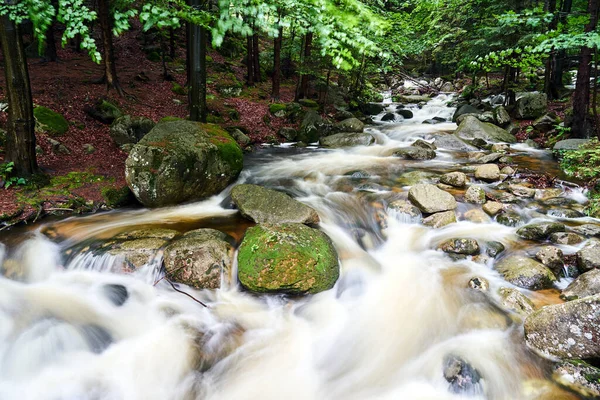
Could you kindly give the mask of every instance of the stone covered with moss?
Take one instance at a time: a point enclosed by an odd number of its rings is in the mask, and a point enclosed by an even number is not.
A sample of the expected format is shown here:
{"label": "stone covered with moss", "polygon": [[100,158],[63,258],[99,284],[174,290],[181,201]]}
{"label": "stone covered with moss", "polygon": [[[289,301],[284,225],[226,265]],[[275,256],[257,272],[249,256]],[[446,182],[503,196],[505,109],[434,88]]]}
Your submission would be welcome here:
{"label": "stone covered with moss", "polygon": [[296,223],[276,225],[259,225],[248,229],[238,252],[238,277],[241,283],[247,290],[258,293],[284,293],[296,295],[317,293],[332,288],[339,277],[339,267],[337,253],[330,239],[321,231]]}
{"label": "stone covered with moss", "polygon": [[101,193],[105,203],[108,207],[113,208],[123,207],[129,205],[135,204],[136,200],[133,194],[128,186],[116,187],[107,186],[102,189]]}
{"label": "stone covered with moss", "polygon": [[243,157],[242,150],[226,131],[215,125],[182,120],[161,123],[157,124],[139,143],[134,146],[126,161],[126,181],[136,198],[145,206],[158,207],[199,200],[218,193],[236,179],[243,167]]}
{"label": "stone covered with moss", "polygon": [[62,115],[46,107],[39,106],[34,109],[34,114],[36,121],[36,131],[46,133],[52,136],[59,136],[65,134],[69,128],[69,123]]}

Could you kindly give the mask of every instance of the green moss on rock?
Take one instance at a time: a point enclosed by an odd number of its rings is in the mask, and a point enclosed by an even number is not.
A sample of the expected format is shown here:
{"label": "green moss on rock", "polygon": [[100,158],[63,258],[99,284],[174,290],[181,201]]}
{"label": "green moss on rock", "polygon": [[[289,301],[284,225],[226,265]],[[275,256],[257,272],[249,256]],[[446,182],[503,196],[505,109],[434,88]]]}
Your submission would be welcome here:
{"label": "green moss on rock", "polygon": [[116,187],[104,187],[101,192],[101,193],[106,205],[111,208],[115,208],[122,207],[136,203],[135,197],[127,185],[118,188]]}
{"label": "green moss on rock", "polygon": [[278,112],[281,111],[285,111],[287,107],[287,105],[285,104],[274,103],[269,105],[269,112],[274,115]]}
{"label": "green moss on rock", "polygon": [[34,114],[36,121],[36,130],[40,132],[44,132],[52,136],[59,136],[65,134],[69,128],[69,123],[62,115],[47,108],[48,107],[39,106],[34,109]]}
{"label": "green moss on rock", "polygon": [[339,277],[339,267],[337,253],[330,239],[321,231],[296,223],[276,225],[261,225],[249,228],[238,251],[238,277],[242,285],[248,290],[259,293],[285,293],[298,295],[309,293],[317,293],[332,288]]}

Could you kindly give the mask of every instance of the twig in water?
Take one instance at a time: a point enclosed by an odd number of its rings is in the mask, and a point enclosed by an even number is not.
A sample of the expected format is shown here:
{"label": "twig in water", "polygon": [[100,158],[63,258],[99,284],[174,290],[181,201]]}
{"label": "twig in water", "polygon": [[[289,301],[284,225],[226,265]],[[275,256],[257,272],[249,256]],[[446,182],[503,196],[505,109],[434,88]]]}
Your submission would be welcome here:
{"label": "twig in water", "polygon": [[165,279],[171,286],[175,291],[185,295],[187,296],[196,302],[207,308],[209,308],[206,304],[187,293],[176,288],[174,284],[168,279]]}

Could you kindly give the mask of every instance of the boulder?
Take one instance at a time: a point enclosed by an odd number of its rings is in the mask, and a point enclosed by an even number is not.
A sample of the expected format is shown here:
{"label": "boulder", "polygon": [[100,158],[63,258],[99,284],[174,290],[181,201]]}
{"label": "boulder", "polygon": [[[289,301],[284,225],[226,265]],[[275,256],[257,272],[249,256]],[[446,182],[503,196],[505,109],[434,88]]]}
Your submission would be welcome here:
{"label": "boulder", "polygon": [[232,138],[242,147],[245,147],[251,144],[251,139],[241,130],[237,128],[233,127],[234,128],[227,128],[227,130]]}
{"label": "boulder", "polygon": [[320,145],[324,147],[337,148],[357,146],[368,146],[374,143],[375,141],[374,137],[368,133],[340,133],[320,138],[319,141]]}
{"label": "boulder", "polygon": [[123,113],[120,108],[116,105],[105,99],[99,99],[93,104],[95,105],[85,107],[84,110],[89,116],[105,124],[111,124],[114,120],[123,115]]}
{"label": "boulder", "polygon": [[250,291],[258,293],[284,293],[296,295],[317,293],[332,288],[339,277],[339,267],[337,254],[330,239],[322,232],[304,225],[291,223],[279,225],[259,225],[248,229],[240,246],[238,254],[238,277],[243,287]]}
{"label": "boulder", "polygon": [[483,204],[486,202],[486,198],[485,191],[481,187],[473,185],[468,188],[465,194],[464,200],[468,203],[479,204]]}
{"label": "boulder", "polygon": [[396,200],[387,206],[389,210],[393,210],[394,212],[402,214],[406,214],[413,218],[420,218],[422,215],[420,210],[416,207],[406,200]]}
{"label": "boulder", "polygon": [[126,268],[133,270],[139,268],[157,258],[160,250],[179,232],[167,229],[136,229],[136,230],[125,232],[114,237],[113,239],[102,245],[102,247],[110,255],[120,258],[124,263]]}
{"label": "boulder", "polygon": [[450,93],[455,91],[454,85],[450,82],[444,82],[440,88],[440,91],[444,93]]}
{"label": "boulder", "polygon": [[567,140],[562,140],[557,142],[554,146],[553,149],[555,151],[559,151],[578,150],[581,145],[587,144],[590,140],[591,139],[565,139]]}
{"label": "boulder", "polygon": [[502,153],[504,154],[509,152],[510,151],[510,147],[508,144],[502,143],[493,143],[491,147],[491,151],[495,153]]}
{"label": "boulder", "polygon": [[435,138],[434,143],[438,148],[440,148],[448,150],[464,152],[473,151],[477,150],[477,148],[455,136],[456,135],[445,133],[438,133],[431,135]]}
{"label": "boulder", "polygon": [[524,226],[517,230],[517,235],[523,239],[534,240],[544,240],[548,238],[550,234],[557,232],[564,232],[566,228],[564,224],[553,222],[544,222],[540,223],[529,224]]}
{"label": "boulder", "polygon": [[463,359],[455,355],[447,355],[444,360],[444,367],[443,374],[445,379],[450,385],[450,391],[454,393],[473,395],[483,393],[483,389],[480,382],[482,378],[480,374],[473,366]]}
{"label": "boulder", "polygon": [[509,212],[504,212],[496,216],[496,222],[497,222],[503,225],[511,227],[515,227],[519,225],[523,222],[523,220],[520,214],[516,213],[517,212],[507,211]]}
{"label": "boulder", "polygon": [[114,120],[110,128],[109,133],[114,142],[119,146],[129,143],[135,144],[139,142],[156,124],[148,118],[142,117],[133,117],[129,115],[124,115]]}
{"label": "boulder", "polygon": [[595,295],[572,301],[566,303],[546,306],[531,314],[526,320],[524,326],[526,343],[531,348],[545,356],[552,358],[598,358],[600,354],[600,305],[600,295]]}
{"label": "boulder", "polygon": [[467,182],[467,177],[465,173],[459,172],[452,172],[442,175],[440,178],[440,182],[454,187],[464,187]]}
{"label": "boulder", "polygon": [[476,240],[467,238],[455,238],[453,239],[449,239],[441,243],[438,247],[441,250],[446,253],[460,254],[467,255],[474,255],[479,253],[480,249],[479,245]]}
{"label": "boulder", "polygon": [[364,123],[357,119],[353,117],[354,118],[349,118],[339,122],[334,125],[334,130],[341,132],[346,132],[359,133],[363,132],[364,128]]}
{"label": "boulder", "polygon": [[552,376],[553,380],[562,386],[566,387],[577,393],[583,398],[592,398],[596,399],[600,398],[600,369],[580,360],[566,360],[555,365]]}
{"label": "boulder", "polygon": [[471,140],[477,138],[493,142],[499,142],[514,143],[516,142],[516,138],[505,130],[497,126],[490,123],[482,122],[478,119],[471,116],[467,116],[458,127],[455,133],[456,136],[464,140]]}
{"label": "boulder", "polygon": [[448,211],[444,212],[441,212],[433,214],[423,220],[423,225],[428,226],[434,228],[440,228],[453,223],[457,223],[456,214],[454,211]]}
{"label": "boulder", "polygon": [[260,186],[248,184],[241,184],[233,187],[231,194],[232,200],[243,216],[259,224],[263,223],[274,224],[288,223],[319,224],[319,217],[316,211],[312,208],[292,198],[286,194],[275,190],[264,188]]}
{"label": "boulder", "polygon": [[411,187],[408,194],[408,199],[423,212],[428,213],[435,213],[444,211],[453,210],[457,207],[457,203],[452,195],[430,184],[418,184]]}
{"label": "boulder", "polygon": [[549,241],[555,244],[572,245],[578,244],[584,241],[585,239],[579,235],[571,232],[559,232],[549,235]]}
{"label": "boulder", "polygon": [[508,288],[502,287],[497,291],[501,299],[500,304],[505,308],[509,310],[517,313],[524,317],[532,313],[535,309],[533,302],[526,296],[518,290],[513,288]]}
{"label": "boulder", "polygon": [[483,211],[487,214],[491,216],[494,216],[502,211],[504,207],[502,203],[491,201],[487,201],[482,207]]}
{"label": "boulder", "polygon": [[490,242],[486,242],[486,254],[494,258],[498,256],[500,254],[505,251],[505,247],[501,242],[493,241],[488,241]]}
{"label": "boulder", "polygon": [[414,116],[413,112],[407,109],[400,109],[395,112],[400,115],[405,119],[412,119]]}
{"label": "boulder", "polygon": [[436,157],[436,152],[433,150],[420,147],[412,146],[396,150],[393,154],[395,156],[403,159],[418,160],[428,160],[432,159]]}
{"label": "boulder", "polygon": [[507,110],[502,106],[498,106],[498,107],[494,109],[494,114],[497,125],[501,127],[505,127],[509,125],[511,123],[511,119],[509,114]]}
{"label": "boulder", "polygon": [[470,105],[466,104],[456,109],[452,119],[453,122],[457,122],[458,117],[465,114],[470,114],[477,115],[482,114],[480,110]]}
{"label": "boulder", "polygon": [[520,185],[510,184],[509,185],[508,187],[510,192],[516,196],[526,198],[533,198],[535,194],[535,189]]}
{"label": "boulder", "polygon": [[286,140],[291,141],[295,141],[299,132],[295,129],[290,127],[281,127],[278,132],[278,134],[286,139]]}
{"label": "boulder", "polygon": [[327,125],[326,123],[316,110],[310,109],[312,110],[307,111],[300,125],[297,140],[305,143],[309,143],[318,142],[320,138],[327,130]]}
{"label": "boulder", "polygon": [[[485,155],[484,155],[477,158],[476,161],[481,164],[485,164],[494,163],[501,159],[503,155],[499,153],[493,153]],[[482,153],[478,153],[476,154],[480,154]]]}
{"label": "boulder", "polygon": [[438,149],[437,148],[434,143],[431,143],[421,139],[417,139],[412,145],[414,147],[418,147],[426,149],[434,150]]}
{"label": "boulder", "polygon": [[385,122],[394,121],[396,120],[396,114],[391,112],[388,112],[382,116],[381,121]]}
{"label": "boulder", "polygon": [[563,299],[569,301],[600,294],[600,269],[593,269],[580,275],[563,290],[560,296]]}
{"label": "boulder", "polygon": [[596,268],[600,268],[600,240],[592,239],[587,242],[583,248],[576,253],[577,257],[577,264],[580,270],[584,271],[588,271]]}
{"label": "boulder", "polygon": [[182,120],[161,123],[157,124],[131,151],[126,161],[125,175],[127,183],[137,199],[147,207],[158,207],[202,199],[220,192],[236,179],[243,166],[243,157],[241,149],[228,133],[215,125]]}
{"label": "boulder", "polygon": [[487,279],[480,277],[474,277],[469,280],[468,284],[469,288],[482,292],[487,292],[489,289],[489,282]]}
{"label": "boulder", "polygon": [[476,167],[475,172],[475,178],[478,179],[490,182],[498,180],[500,177],[500,170],[497,164],[485,164]]}
{"label": "boulder", "polygon": [[377,115],[383,113],[385,109],[383,105],[376,103],[365,103],[360,106],[360,111],[366,115]]}
{"label": "boulder", "polygon": [[435,180],[438,175],[432,172],[427,171],[423,170],[415,170],[417,171],[412,171],[404,173],[395,181],[402,186],[413,186],[420,183],[425,182],[430,182]]}
{"label": "boulder", "polygon": [[548,108],[547,101],[547,95],[544,93],[525,93],[516,101],[515,108],[515,117],[518,119],[534,119],[539,117],[546,113]]}
{"label": "boulder", "polygon": [[546,266],[553,271],[553,272],[557,277],[562,271],[564,266],[564,262],[563,260],[564,256],[562,250],[554,246],[545,246],[539,250],[536,254],[536,258]]}
{"label": "boulder", "polygon": [[548,113],[536,119],[533,124],[534,129],[539,132],[546,133],[550,131],[555,128],[559,121],[555,113]]}
{"label": "boulder", "polygon": [[212,229],[200,229],[187,233],[182,237],[171,242],[164,250],[164,264],[167,277],[171,280],[199,289],[216,289],[221,287],[222,275],[228,276],[231,264],[231,256],[232,248],[229,243],[224,240],[225,235]]}
{"label": "boulder", "polygon": [[556,279],[552,271],[537,261],[518,255],[514,255],[502,259],[495,264],[495,269],[503,276],[505,280],[517,286],[531,290],[538,290],[551,288]]}
{"label": "boulder", "polygon": [[59,136],[65,134],[69,129],[69,122],[64,117],[64,116],[46,107],[40,106],[34,107],[35,127],[35,131],[46,133],[51,136]]}
{"label": "boulder", "polygon": [[586,236],[600,236],[600,225],[592,224],[584,224],[574,227],[572,230],[578,234]]}

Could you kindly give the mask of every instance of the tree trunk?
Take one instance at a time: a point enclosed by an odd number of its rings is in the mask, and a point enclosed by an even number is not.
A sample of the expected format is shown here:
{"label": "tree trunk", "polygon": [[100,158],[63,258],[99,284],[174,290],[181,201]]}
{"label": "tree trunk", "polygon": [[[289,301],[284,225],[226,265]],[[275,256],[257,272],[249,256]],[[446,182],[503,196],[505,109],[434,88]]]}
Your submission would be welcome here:
{"label": "tree trunk", "polygon": [[261,72],[260,67],[260,61],[259,54],[260,56],[259,45],[259,39],[258,34],[254,34],[253,37],[253,50],[254,72],[254,81],[257,82],[261,82],[262,80]]}
{"label": "tree trunk", "polygon": [[[545,64],[544,86],[544,90],[550,100],[551,100],[557,97],[557,92],[553,86],[553,67],[555,64],[556,53],[553,48]],[[548,30],[551,31],[556,29],[558,25],[558,15],[556,12],[556,0],[546,0],[545,5],[545,11],[553,14],[553,18],[549,25]]]}
{"label": "tree trunk", "polygon": [[272,93],[271,95],[272,101],[276,102],[279,101],[280,95],[281,71],[281,52],[283,36],[283,28],[280,26],[278,30],[278,34],[276,38],[274,38],[274,55],[273,64],[272,87]]}
{"label": "tree trunk", "polygon": [[175,31],[172,27],[169,30],[169,54],[172,61],[176,58],[176,46],[175,35]]}
{"label": "tree trunk", "polygon": [[30,175],[38,171],[35,149],[36,141],[34,129],[35,123],[33,112],[33,106],[27,62],[19,29],[17,25],[5,15],[0,18],[0,44],[3,52],[6,87],[6,96],[8,103],[8,114],[5,162],[14,162],[14,172],[21,177]]}
{"label": "tree trunk", "polygon": [[[554,59],[552,82],[553,88],[559,93],[563,87],[563,78],[564,66],[567,55],[566,50],[559,50]],[[562,4],[561,11],[559,18],[559,21],[564,24],[567,22],[567,15],[571,13],[572,7],[572,0],[564,0]]]}
{"label": "tree trunk", "polygon": [[[310,75],[306,73],[302,73],[300,78],[300,82],[296,96],[297,99],[306,98],[308,94],[308,84]],[[311,53],[312,48],[313,32],[308,32],[305,37],[304,50],[304,58],[303,62],[305,69],[308,64]]]}
{"label": "tree trunk", "polygon": [[55,29],[54,30],[55,25],[54,20],[49,26],[46,32],[45,38],[45,42],[44,61],[49,62],[55,62],[58,60],[55,39],[54,37]]}
{"label": "tree trunk", "polygon": [[[189,106],[190,120],[197,121],[206,122],[207,115],[206,96],[206,29],[198,25],[188,24],[188,31],[189,67]],[[200,0],[191,0],[191,6],[195,8],[200,8]]]}
{"label": "tree trunk", "polygon": [[[579,138],[587,137],[587,127],[589,123],[589,118],[590,84],[592,57],[592,49],[587,47],[582,47],[580,54],[580,62],[577,76],[576,89],[573,98],[573,118],[571,126],[572,137]],[[597,25],[599,0],[588,0],[588,11],[590,15],[590,20],[585,28],[585,32],[591,32],[595,30]]]}
{"label": "tree trunk", "polygon": [[124,95],[123,90],[118,81],[114,56],[114,50],[112,38],[113,34],[112,31],[113,25],[112,16],[110,10],[110,0],[98,0],[98,19],[101,27],[103,48],[103,55],[104,75],[103,79],[107,86],[107,90],[115,89],[120,96]]}
{"label": "tree trunk", "polygon": [[254,84],[254,72],[253,49],[253,37],[248,35],[247,40],[247,85],[249,86],[253,86]]}

